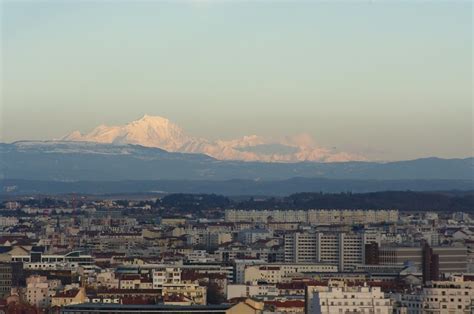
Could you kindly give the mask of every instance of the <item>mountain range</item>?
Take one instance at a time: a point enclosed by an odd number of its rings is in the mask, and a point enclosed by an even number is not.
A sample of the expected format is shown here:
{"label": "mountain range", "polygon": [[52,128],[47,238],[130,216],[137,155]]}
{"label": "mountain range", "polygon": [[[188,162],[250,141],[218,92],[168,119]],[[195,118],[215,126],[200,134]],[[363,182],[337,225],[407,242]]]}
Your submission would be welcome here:
{"label": "mountain range", "polygon": [[474,190],[474,158],[458,159],[429,158],[405,161],[387,162],[352,161],[346,162],[256,162],[219,160],[204,154],[169,152],[162,149],[129,144],[106,144],[86,142],[62,141],[20,141],[9,144],[0,144],[0,194],[57,193],[93,193],[162,192],[218,193],[230,195],[285,195],[290,193],[318,191],[337,192],[345,191],[364,192],[387,190]]}
{"label": "mountain range", "polygon": [[278,162],[297,162],[304,161],[335,162],[365,160],[364,156],[343,152],[338,152],[333,149],[321,147],[317,145],[310,135],[305,134],[279,139],[269,139],[261,136],[251,135],[236,139],[228,140],[218,140],[212,141],[207,139],[191,136],[185,133],[182,128],[163,117],[146,115],[141,118],[122,126],[111,126],[101,125],[95,128],[90,132],[85,134],[75,131],[61,138],[60,141],[87,142],[114,144],[132,144],[163,149],[170,152],[195,153],[205,154],[220,160],[232,160]]}
{"label": "mountain range", "polygon": [[187,135],[181,128],[164,118],[146,116],[123,126],[100,126],[85,135],[75,131],[59,140],[45,141],[20,141],[12,143],[0,143],[0,187],[4,193],[37,193],[100,192],[104,193],[125,192],[184,192],[268,195],[317,191],[353,191],[364,192],[386,190],[474,190],[474,158],[454,159],[428,158],[391,162],[367,162],[363,157],[318,147],[310,137],[305,135],[276,141],[253,135],[233,140],[222,140],[212,141]]}
{"label": "mountain range", "polygon": [[282,180],[297,177],[340,179],[361,179],[388,180],[407,179],[414,180],[439,179],[472,180],[474,176],[474,158],[454,159],[426,158],[406,161],[386,162],[353,161],[345,162],[299,162],[295,163],[230,161],[217,159],[203,154],[169,152],[163,149],[127,144],[105,144],[86,142],[52,141],[20,141],[10,144],[0,143],[0,178],[69,181],[87,180],[92,181],[109,180],[156,180],[160,179],[181,180],[223,180],[238,179],[261,180]]}

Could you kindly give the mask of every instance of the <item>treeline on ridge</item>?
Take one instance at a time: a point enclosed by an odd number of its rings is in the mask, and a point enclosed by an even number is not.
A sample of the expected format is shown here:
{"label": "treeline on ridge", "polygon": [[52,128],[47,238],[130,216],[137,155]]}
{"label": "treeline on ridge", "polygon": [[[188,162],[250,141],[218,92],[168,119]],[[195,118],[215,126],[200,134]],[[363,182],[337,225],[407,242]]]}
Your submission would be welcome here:
{"label": "treeline on ridge", "polygon": [[402,191],[387,191],[385,192],[361,193],[299,193],[290,195],[286,197],[261,197],[233,198],[212,194],[170,194],[157,201],[162,207],[189,210],[193,208],[198,210],[222,208],[251,209],[345,209],[398,209],[404,211],[471,211],[474,207],[474,191],[462,192],[451,191],[447,192],[424,192]]}

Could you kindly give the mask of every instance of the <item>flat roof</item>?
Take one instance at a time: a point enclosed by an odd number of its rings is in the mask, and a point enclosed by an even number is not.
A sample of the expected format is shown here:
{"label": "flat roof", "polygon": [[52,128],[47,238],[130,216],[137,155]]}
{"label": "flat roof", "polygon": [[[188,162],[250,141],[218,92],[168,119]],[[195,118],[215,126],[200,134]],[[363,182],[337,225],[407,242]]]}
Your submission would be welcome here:
{"label": "flat roof", "polygon": [[208,305],[169,305],[165,304],[143,305],[137,305],[109,303],[81,303],[83,304],[70,305],[63,307],[62,310],[70,311],[79,310],[86,311],[84,310],[99,311],[138,311],[142,312],[167,311],[200,311],[204,312],[215,311],[224,311],[228,309],[234,305],[230,304]]}

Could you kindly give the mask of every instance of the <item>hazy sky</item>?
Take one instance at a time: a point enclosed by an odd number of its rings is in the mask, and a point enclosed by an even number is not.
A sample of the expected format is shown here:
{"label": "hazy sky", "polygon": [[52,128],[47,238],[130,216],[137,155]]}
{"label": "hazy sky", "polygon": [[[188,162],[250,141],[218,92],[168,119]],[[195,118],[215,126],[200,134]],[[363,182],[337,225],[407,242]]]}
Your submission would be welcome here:
{"label": "hazy sky", "polygon": [[100,124],[123,124],[147,114],[167,117],[181,126],[190,134],[211,138],[231,138],[251,134],[282,136],[305,132],[311,134],[319,144],[365,155],[370,158],[392,160],[427,156],[458,157],[471,156],[473,151],[472,1],[374,1],[370,2],[266,1],[63,1],[2,1],[2,66],[1,141],[57,138],[76,129],[85,132]]}

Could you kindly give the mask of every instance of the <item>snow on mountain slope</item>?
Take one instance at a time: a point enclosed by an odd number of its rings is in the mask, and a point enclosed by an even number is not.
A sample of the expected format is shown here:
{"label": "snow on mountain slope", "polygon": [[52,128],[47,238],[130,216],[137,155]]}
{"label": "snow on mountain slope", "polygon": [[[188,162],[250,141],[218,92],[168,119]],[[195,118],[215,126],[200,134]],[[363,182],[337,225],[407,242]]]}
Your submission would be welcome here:
{"label": "snow on mountain slope", "polygon": [[124,126],[110,126],[101,125],[97,127],[88,134],[82,135],[78,130],[62,138],[63,141],[82,141],[104,143],[129,144],[136,144],[144,146],[161,148],[170,151],[176,151],[190,140],[184,134],[181,128],[164,118],[145,115],[143,118],[132,122]]}
{"label": "snow on mountain slope", "polygon": [[100,125],[88,133],[83,135],[79,131],[75,131],[61,138],[62,141],[89,142],[120,144],[133,144],[164,149],[171,152],[200,153],[206,154],[217,159],[226,160],[261,161],[270,162],[286,162],[313,161],[326,162],[360,160],[364,160],[364,157],[344,152],[336,152],[330,149],[317,146],[313,139],[307,134],[276,140],[272,140],[256,135],[245,136],[238,139],[212,141],[187,135],[180,127],[163,117],[145,115],[140,119],[129,123],[123,126],[112,126]]}

